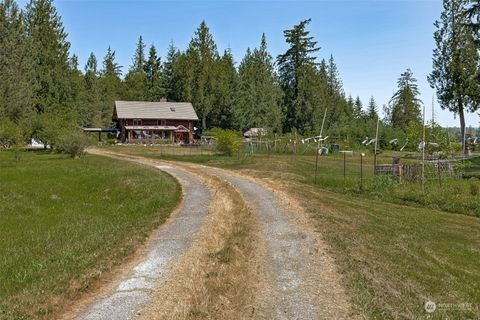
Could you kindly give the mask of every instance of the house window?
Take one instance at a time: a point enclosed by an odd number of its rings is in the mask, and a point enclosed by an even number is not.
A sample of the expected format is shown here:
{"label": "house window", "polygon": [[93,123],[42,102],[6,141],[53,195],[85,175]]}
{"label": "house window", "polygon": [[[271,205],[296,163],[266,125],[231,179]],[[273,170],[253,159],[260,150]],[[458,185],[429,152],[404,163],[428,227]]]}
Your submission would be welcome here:
{"label": "house window", "polygon": [[141,119],[134,119],[133,121],[133,125],[136,126],[140,126],[142,122]]}
{"label": "house window", "polygon": [[165,126],[166,124],[166,120],[161,120],[160,122],[162,126]]}

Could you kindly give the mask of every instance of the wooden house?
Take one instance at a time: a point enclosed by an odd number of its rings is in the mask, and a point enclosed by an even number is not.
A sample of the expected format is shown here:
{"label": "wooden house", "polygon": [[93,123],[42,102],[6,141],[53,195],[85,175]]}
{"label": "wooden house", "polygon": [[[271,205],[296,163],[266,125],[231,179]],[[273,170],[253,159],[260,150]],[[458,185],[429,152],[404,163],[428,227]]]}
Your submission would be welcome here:
{"label": "wooden house", "polygon": [[157,102],[129,101],[115,101],[112,119],[116,124],[121,142],[126,142],[131,143],[147,141],[171,141],[175,143],[191,143],[193,140],[193,126],[194,122],[198,121],[198,117],[191,103],[179,102],[169,102],[165,101]]}

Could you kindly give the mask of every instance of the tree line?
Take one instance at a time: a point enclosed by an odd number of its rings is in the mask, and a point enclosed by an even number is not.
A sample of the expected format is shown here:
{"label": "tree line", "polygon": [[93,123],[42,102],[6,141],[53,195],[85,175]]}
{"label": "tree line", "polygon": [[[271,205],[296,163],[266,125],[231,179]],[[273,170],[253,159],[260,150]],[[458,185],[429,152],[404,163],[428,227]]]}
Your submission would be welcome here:
{"label": "tree line", "polygon": [[[111,126],[113,100],[158,101],[164,97],[169,101],[187,101],[192,103],[200,119],[199,125],[203,130],[214,127],[243,131],[251,127],[264,127],[275,133],[296,132],[306,135],[319,133],[324,114],[326,114],[325,129],[332,135],[349,140],[358,140],[373,134],[379,114],[378,106],[372,96],[365,107],[359,98],[345,95],[339,71],[333,56],[323,59],[318,59],[319,45],[308,29],[311,19],[304,20],[283,32],[288,50],[274,58],[269,52],[265,35],[261,35],[258,47],[247,50],[237,67],[230,49],[220,52],[205,21],[201,22],[185,50],[179,50],[172,42],[163,60],[153,44],[147,48],[143,38],[139,37],[131,64],[125,74],[116,60],[116,51],[109,47],[101,62],[91,53],[82,71],[79,66],[77,56],[70,53],[70,45],[60,17],[51,0],[31,0],[23,10],[12,0],[3,0],[0,4],[0,123],[0,135],[14,141],[34,137],[51,144],[59,132],[81,127],[100,127]],[[464,110],[478,110],[478,31],[480,6],[478,1],[456,0],[444,0],[445,11],[436,25],[435,39],[438,47],[434,53],[434,70],[429,78],[431,85],[436,88],[441,106],[458,114],[464,129]],[[405,136],[412,127],[418,127],[422,122],[420,93],[411,69],[401,74],[397,84],[397,90],[387,105],[383,106],[385,116],[381,120],[385,137]]]}

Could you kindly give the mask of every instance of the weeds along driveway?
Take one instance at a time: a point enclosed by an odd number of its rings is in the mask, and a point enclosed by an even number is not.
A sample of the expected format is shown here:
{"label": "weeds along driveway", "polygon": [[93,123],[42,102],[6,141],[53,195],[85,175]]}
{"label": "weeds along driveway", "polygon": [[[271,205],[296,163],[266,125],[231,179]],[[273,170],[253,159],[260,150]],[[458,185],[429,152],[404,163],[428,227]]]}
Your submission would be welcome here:
{"label": "weeds along driveway", "polygon": [[[225,170],[210,167],[200,166],[206,172],[229,182],[240,192],[259,219],[263,239],[266,245],[265,270],[271,290],[268,298],[272,313],[270,318],[275,319],[347,319],[356,318],[351,312],[350,305],[333,261],[326,253],[326,247],[314,230],[305,213],[288,195],[269,188],[265,186],[257,180]],[[200,165],[187,165],[195,168]]]}
{"label": "weeds along driveway", "polygon": [[196,175],[183,170],[166,165],[159,165],[155,167],[172,175],[179,180],[183,188],[184,198],[177,212],[166,224],[156,231],[149,240],[139,263],[126,273],[126,275],[115,281],[115,287],[97,297],[73,318],[78,319],[107,319],[111,320],[118,319],[133,319],[143,307],[151,299],[152,291],[157,285],[160,278],[167,275],[169,271],[168,265],[191,246],[193,236],[200,228],[204,219],[208,212],[208,207],[211,196],[211,192]]}
{"label": "weeds along driveway", "polygon": [[[98,153],[127,159],[142,163],[157,165],[161,168],[172,168],[191,170],[226,181],[238,191],[258,220],[260,243],[264,244],[265,253],[261,260],[263,277],[269,290],[254,292],[258,299],[266,302],[263,310],[248,317],[249,318],[284,319],[342,319],[353,318],[350,305],[333,261],[327,253],[327,248],[313,228],[309,219],[301,207],[297,205],[287,195],[263,185],[260,181],[225,170],[186,163],[179,163],[128,156],[110,152],[98,151]],[[152,303],[161,303],[159,300]],[[187,196],[189,191],[185,190]]]}

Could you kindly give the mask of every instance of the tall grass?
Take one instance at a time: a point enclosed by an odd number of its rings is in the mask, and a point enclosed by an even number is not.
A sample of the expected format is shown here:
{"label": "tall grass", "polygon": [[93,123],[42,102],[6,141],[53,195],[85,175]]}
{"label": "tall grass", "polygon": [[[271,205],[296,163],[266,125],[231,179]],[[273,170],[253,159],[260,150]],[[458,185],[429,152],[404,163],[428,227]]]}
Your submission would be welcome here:
{"label": "tall grass", "polygon": [[[239,170],[257,178],[265,178],[276,186],[296,197],[307,212],[311,214],[312,220],[322,237],[329,245],[331,254],[339,267],[347,292],[355,307],[357,312],[370,319],[475,319],[480,317],[480,269],[478,265],[480,258],[480,219],[472,215],[478,215],[478,196],[473,195],[471,183],[475,182],[456,179],[444,179],[441,186],[438,179],[427,180],[424,194],[420,183],[397,183],[385,177],[373,177],[373,157],[367,157],[364,164],[365,185],[362,193],[359,187],[360,161],[358,155],[347,158],[346,179],[343,178],[343,157],[334,155],[320,158],[317,185],[313,178],[315,160],[314,156],[274,155],[270,154],[243,158],[200,158],[178,157],[179,160],[200,162],[209,165]],[[423,304],[429,300],[437,303],[437,310],[432,314],[427,314]],[[379,162],[392,161],[387,157],[380,157]],[[469,214],[473,216],[454,214],[450,212]],[[130,152],[127,147],[123,152]]]}
{"label": "tall grass", "polygon": [[71,160],[67,156],[42,152],[25,152],[19,162],[15,161],[13,152],[0,151],[0,319],[48,319],[59,309],[82,292],[88,291],[93,281],[126,258],[146,237],[150,231],[163,222],[178,202],[180,197],[180,188],[174,179],[167,175],[141,166],[94,156]]}

